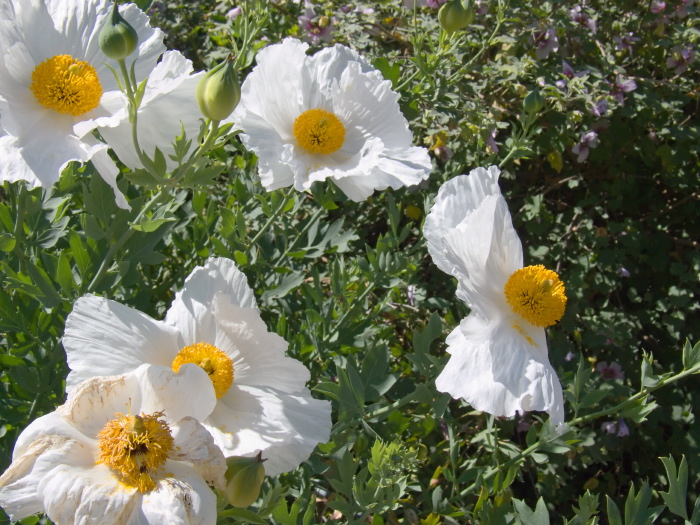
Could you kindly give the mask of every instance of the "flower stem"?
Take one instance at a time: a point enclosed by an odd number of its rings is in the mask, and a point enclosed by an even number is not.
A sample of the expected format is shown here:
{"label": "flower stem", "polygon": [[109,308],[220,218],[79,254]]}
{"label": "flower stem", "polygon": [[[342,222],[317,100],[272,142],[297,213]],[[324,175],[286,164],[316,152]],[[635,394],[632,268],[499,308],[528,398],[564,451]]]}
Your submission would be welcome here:
{"label": "flower stem", "polygon": [[277,219],[290,200],[293,199],[293,190],[289,190],[285,195],[282,202],[269,218],[262,228],[258,231],[249,244],[247,250],[248,254],[252,248],[260,239],[267,231],[270,227]]}
{"label": "flower stem", "polygon": [[[87,288],[87,292],[94,291],[106,274],[117,252],[132,236],[137,230],[131,227],[129,227],[114,244],[111,245],[100,266],[100,267]],[[154,207],[157,202],[168,195],[170,191],[170,187],[164,185],[149,201],[141,210],[132,223],[138,224],[141,219]]]}

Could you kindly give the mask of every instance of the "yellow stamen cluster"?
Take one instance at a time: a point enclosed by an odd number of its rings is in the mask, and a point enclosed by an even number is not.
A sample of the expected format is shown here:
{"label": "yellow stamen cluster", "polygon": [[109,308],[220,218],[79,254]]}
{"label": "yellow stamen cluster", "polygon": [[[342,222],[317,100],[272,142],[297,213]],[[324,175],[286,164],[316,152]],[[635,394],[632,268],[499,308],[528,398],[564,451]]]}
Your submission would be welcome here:
{"label": "yellow stamen cluster", "polygon": [[206,343],[198,343],[182,348],[173,361],[172,368],[177,373],[181,366],[188,363],[194,364],[200,367],[209,375],[215,390],[217,399],[222,396],[229,390],[234,378],[234,369],[232,360],[222,351],[213,345]]}
{"label": "yellow stamen cluster", "polygon": [[39,103],[45,107],[64,114],[69,114],[77,117],[95,109],[98,105],[102,95],[102,88],[96,71],[90,64],[75,59],[69,55],[57,55],[44,61],[35,67],[32,73],[32,81],[30,89]]}
{"label": "yellow stamen cluster", "polygon": [[158,412],[150,415],[133,416],[120,413],[115,414],[115,418],[107,423],[98,435],[99,459],[117,474],[121,482],[128,486],[137,488],[138,492],[147,492],[156,488],[156,481],[152,478],[166,461],[169,453],[173,448],[173,440],[168,424],[160,419],[164,413]]}
{"label": "yellow stamen cluster", "polygon": [[546,269],[541,265],[524,267],[516,271],[511,275],[504,288],[505,296],[513,311],[532,324],[541,327],[551,326],[561,319],[564,313],[567,299],[565,293],[565,287],[556,272]]}
{"label": "yellow stamen cluster", "polygon": [[337,116],[330,112],[320,109],[310,109],[298,116],[295,120],[293,127],[293,132],[298,142],[299,146],[308,152],[314,154],[329,154],[334,152],[341,148],[344,142],[346,133],[345,128]]}

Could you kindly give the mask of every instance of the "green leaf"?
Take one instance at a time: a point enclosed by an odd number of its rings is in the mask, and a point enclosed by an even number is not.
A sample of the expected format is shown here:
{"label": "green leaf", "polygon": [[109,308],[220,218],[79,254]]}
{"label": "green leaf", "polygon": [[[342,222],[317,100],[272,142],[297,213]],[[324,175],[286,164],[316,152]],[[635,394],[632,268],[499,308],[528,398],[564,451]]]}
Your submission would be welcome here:
{"label": "green leaf", "polygon": [[669,484],[669,492],[659,492],[671,512],[688,520],[686,504],[686,500],[688,477],[688,466],[685,458],[683,455],[678,470],[672,456],[666,458],[660,458],[666,470]]}
{"label": "green leaf", "polygon": [[153,189],[157,188],[161,183],[155,178],[145,169],[137,169],[130,172],[125,173],[125,177],[132,183],[143,187],[147,189]]}
{"label": "green leaf", "polygon": [[647,420],[646,416],[659,406],[655,401],[648,401],[648,396],[637,400],[632,404],[628,406],[620,412],[619,416],[623,418],[628,418],[639,424]]}
{"label": "green leaf", "polygon": [[372,63],[374,67],[380,71],[385,79],[391,81],[392,85],[392,88],[395,88],[397,84],[400,77],[401,69],[399,63],[390,63],[388,59],[384,57],[380,57],[375,59]]}
{"label": "green leaf", "polygon": [[696,343],[693,347],[690,342],[690,341],[686,339],[683,349],[682,356],[684,369],[689,370],[700,364],[700,342]]}
{"label": "green leaf", "polygon": [[592,494],[588,489],[585,494],[579,496],[578,502],[579,508],[573,507],[576,517],[570,521],[570,525],[586,525],[593,516],[597,513],[598,505],[598,494]]}
{"label": "green leaf", "polygon": [[170,212],[164,212],[161,216],[148,218],[147,217],[143,218],[139,224],[129,223],[135,230],[140,231],[147,233],[153,232],[157,230],[160,226],[169,222],[173,222],[177,220],[176,216]]}
{"label": "green leaf", "polygon": [[9,233],[0,233],[0,251],[10,252],[14,249],[16,242],[15,238]]}
{"label": "green leaf", "polygon": [[56,270],[56,280],[61,288],[61,289],[65,295],[70,295],[73,291],[77,289],[73,274],[68,257],[65,252],[61,252],[58,258],[58,262]]}
{"label": "green leaf", "polygon": [[73,257],[78,267],[81,276],[84,283],[87,279],[88,274],[90,271],[92,266],[92,262],[88,251],[84,246],[79,234],[72,230],[69,235],[69,242]]}
{"label": "green leaf", "polygon": [[520,522],[524,525],[549,525],[550,523],[549,514],[544,501],[541,497],[537,503],[534,513],[524,501],[513,499],[513,505]]}
{"label": "green leaf", "polygon": [[268,522],[261,518],[254,512],[242,508],[230,507],[224,511],[219,514],[218,518],[230,517],[235,518],[240,521],[244,523],[253,523],[259,525],[268,525]]}
{"label": "green leaf", "polygon": [[5,354],[0,354],[0,365],[7,366],[7,367],[25,365],[25,361],[21,358],[13,355]]}
{"label": "green leaf", "polygon": [[53,308],[62,302],[62,299],[56,290],[53,283],[45,271],[30,261],[25,261],[27,272],[33,284],[38,287],[41,292],[42,293],[36,297],[46,308]]}
{"label": "green leaf", "polygon": [[606,496],[607,504],[607,514],[609,525],[623,525],[622,518],[619,509],[612,499],[608,496]]}
{"label": "green leaf", "polygon": [[636,495],[634,489],[634,484],[631,484],[629,492],[625,504],[625,525],[648,525],[652,523],[654,517],[658,515],[663,510],[663,506],[648,508],[651,499],[652,493],[651,489],[645,481]]}

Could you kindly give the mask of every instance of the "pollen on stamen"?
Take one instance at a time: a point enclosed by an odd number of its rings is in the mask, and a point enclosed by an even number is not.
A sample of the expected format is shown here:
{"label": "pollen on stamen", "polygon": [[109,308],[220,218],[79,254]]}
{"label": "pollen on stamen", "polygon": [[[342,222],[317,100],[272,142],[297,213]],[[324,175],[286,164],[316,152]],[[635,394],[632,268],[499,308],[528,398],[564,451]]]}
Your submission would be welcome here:
{"label": "pollen on stamen", "polygon": [[234,377],[234,369],[232,360],[222,350],[208,343],[197,343],[182,348],[173,361],[172,366],[173,371],[177,373],[182,365],[189,363],[197,365],[207,373],[214,387],[217,399],[227,392],[232,384]]}
{"label": "pollen on stamen", "polygon": [[564,313],[567,300],[565,293],[565,287],[556,272],[546,269],[541,265],[524,267],[516,271],[511,275],[504,288],[506,299],[513,311],[531,324],[541,327],[551,326],[560,320]]}
{"label": "pollen on stamen", "polygon": [[69,114],[76,117],[84,114],[96,108],[100,101],[103,91],[96,70],[86,62],[78,60],[69,55],[58,55],[45,60],[35,67],[32,73],[32,81],[30,88],[36,99],[42,106],[63,114]]}
{"label": "pollen on stamen", "polygon": [[308,110],[304,112],[296,118],[293,127],[293,132],[300,147],[309,153],[316,154],[329,154],[334,152],[341,148],[344,142],[346,133],[345,128],[342,123],[335,114],[321,109],[316,108]]}
{"label": "pollen on stamen", "polygon": [[161,419],[163,412],[158,412],[153,414],[127,415],[116,413],[114,418],[105,425],[98,435],[99,460],[114,472],[120,482],[141,492],[149,492],[157,487],[156,479],[160,467],[164,465],[173,446],[173,438],[168,424]]}

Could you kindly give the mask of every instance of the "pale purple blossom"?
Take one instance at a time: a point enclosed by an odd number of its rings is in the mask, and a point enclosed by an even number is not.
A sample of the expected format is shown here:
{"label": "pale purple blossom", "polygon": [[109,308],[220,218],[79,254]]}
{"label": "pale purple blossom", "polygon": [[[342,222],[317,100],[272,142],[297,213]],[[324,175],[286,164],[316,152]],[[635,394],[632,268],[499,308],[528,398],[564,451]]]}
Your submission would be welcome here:
{"label": "pale purple blossom", "polygon": [[621,266],[617,271],[619,277],[624,278],[629,278],[631,275],[631,273],[625,268]]}
{"label": "pale purple blossom", "polygon": [[583,134],[580,140],[576,145],[572,147],[572,153],[577,154],[577,162],[582,163],[588,158],[589,150],[598,146],[600,142],[598,137],[598,133],[594,131],[590,131]]}
{"label": "pale purple blossom", "polygon": [[556,81],[555,84],[561,91],[568,92],[568,81],[576,77],[580,77],[585,75],[589,73],[588,69],[583,70],[579,72],[575,72],[573,68],[566,60],[562,60],[562,74],[566,77]]}
{"label": "pale purple blossom", "polygon": [[594,34],[596,33],[596,22],[580,5],[576,5],[571,9],[569,11],[569,17],[572,21],[576,23],[582,27],[586,28]]}
{"label": "pale purple blossom", "polygon": [[679,19],[684,19],[688,14],[687,8],[692,6],[694,4],[694,0],[682,0],[680,4],[676,8],[675,16]]}
{"label": "pale purple blossom", "polygon": [[542,60],[547,58],[552,52],[556,52],[559,47],[555,29],[551,27],[550,28],[534,32],[532,39],[535,49],[535,53],[537,60]]}
{"label": "pale purple blossom", "polygon": [[234,19],[238,16],[242,14],[242,7],[241,9],[240,5],[229,10],[226,14],[228,18],[233,20]]}
{"label": "pale purple blossom", "polygon": [[599,99],[591,109],[591,113],[597,117],[603,117],[607,113],[608,109],[608,103],[606,99]]}
{"label": "pale purple blossom", "polygon": [[565,357],[565,361],[569,362],[573,360],[576,356],[576,355],[573,351],[569,351],[566,355]]}
{"label": "pale purple blossom", "polygon": [[416,289],[415,285],[409,285],[407,288],[407,297],[410,305],[413,306],[415,305],[415,293]]}
{"label": "pale purple blossom", "polygon": [[486,144],[490,149],[493,154],[498,153],[499,149],[499,148],[495,140],[496,134],[497,134],[497,130],[493,129],[490,133],[488,133],[486,140],[485,139]]}
{"label": "pale purple blossom", "polygon": [[624,105],[624,93],[628,93],[636,89],[637,85],[634,80],[629,78],[625,78],[621,75],[617,75],[614,83],[611,90],[611,95],[622,105]]}
{"label": "pale purple blossom", "polygon": [[313,45],[317,45],[322,42],[330,43],[333,39],[335,27],[333,18],[326,16],[318,16],[313,8],[313,3],[307,1],[305,4],[305,11],[303,15],[298,18],[298,23],[303,32],[302,38]]}
{"label": "pale purple blossom", "polygon": [[618,421],[613,421],[605,422],[601,424],[601,430],[606,433],[611,435],[615,435],[618,437],[624,437],[629,435],[630,431],[628,426],[622,418],[618,418]]}
{"label": "pale purple blossom", "polygon": [[439,7],[443,4],[449,0],[404,0],[404,6],[411,9],[421,7],[429,7],[435,9]]}
{"label": "pale purple blossom", "polygon": [[687,48],[679,45],[672,48],[672,55],[667,58],[667,67],[674,69],[674,74],[679,75],[683,73],[687,70],[689,65],[693,63],[695,59],[695,53],[691,48]]}
{"label": "pale purple blossom", "polygon": [[633,43],[640,41],[640,37],[635,37],[633,32],[629,32],[625,35],[613,37],[616,44],[616,49],[629,52],[630,56],[633,54]]}
{"label": "pale purple blossom", "polygon": [[666,3],[663,1],[657,0],[653,0],[650,7],[652,12],[657,14],[664,11],[666,7]]}
{"label": "pale purple blossom", "polygon": [[434,155],[439,159],[444,162],[446,162],[452,159],[454,155],[453,151],[447,146],[441,146],[434,147],[433,151]]}
{"label": "pale purple blossom", "polygon": [[603,361],[596,364],[596,369],[604,378],[608,380],[617,379],[624,380],[625,376],[624,372],[620,364],[616,362],[612,362],[608,365],[607,361]]}

